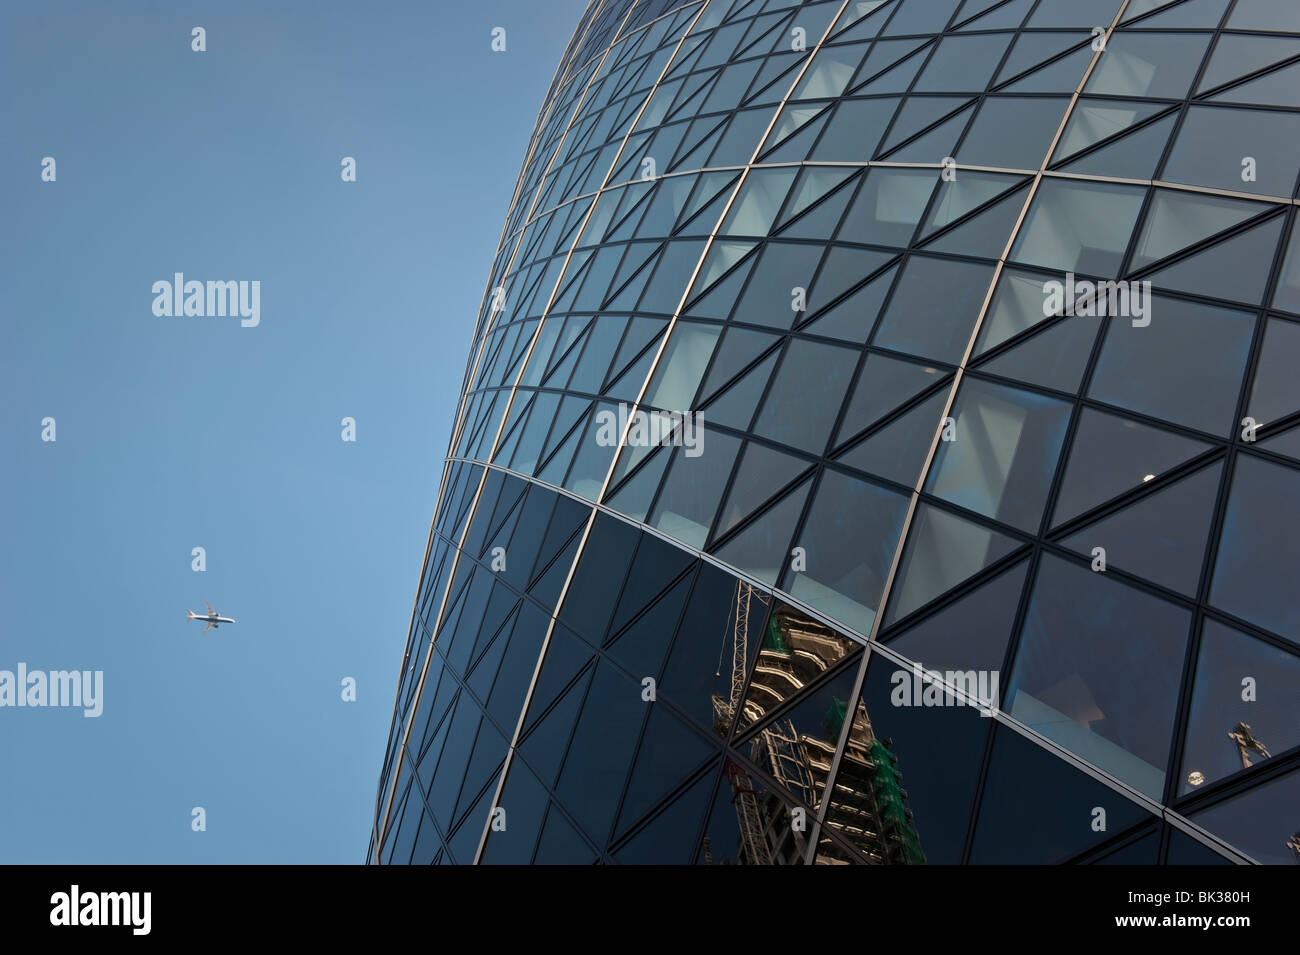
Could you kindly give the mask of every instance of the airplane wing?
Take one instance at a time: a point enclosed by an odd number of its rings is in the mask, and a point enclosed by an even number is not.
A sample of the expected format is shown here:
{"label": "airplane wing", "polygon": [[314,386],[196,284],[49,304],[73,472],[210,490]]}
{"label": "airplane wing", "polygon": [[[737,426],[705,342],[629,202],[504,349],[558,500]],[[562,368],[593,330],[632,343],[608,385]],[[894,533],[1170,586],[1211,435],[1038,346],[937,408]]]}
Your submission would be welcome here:
{"label": "airplane wing", "polygon": [[202,634],[206,634],[210,630],[214,628],[215,624],[211,622],[209,622],[202,633]]}
{"label": "airplane wing", "polygon": [[208,611],[208,616],[215,616],[216,614],[212,607],[205,599],[204,603]]}

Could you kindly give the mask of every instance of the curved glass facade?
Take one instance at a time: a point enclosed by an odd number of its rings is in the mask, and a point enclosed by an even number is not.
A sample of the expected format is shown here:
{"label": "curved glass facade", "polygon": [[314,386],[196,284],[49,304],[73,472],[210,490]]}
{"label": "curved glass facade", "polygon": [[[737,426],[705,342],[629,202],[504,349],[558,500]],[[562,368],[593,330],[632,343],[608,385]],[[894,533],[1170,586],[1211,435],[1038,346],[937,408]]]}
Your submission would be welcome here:
{"label": "curved glass facade", "polygon": [[528,149],[477,323],[400,678],[368,859],[402,863],[1294,863],[1300,859],[1300,606],[1290,586],[1300,565],[1300,237],[1300,9],[1290,0],[706,0],[592,0],[560,64]]}

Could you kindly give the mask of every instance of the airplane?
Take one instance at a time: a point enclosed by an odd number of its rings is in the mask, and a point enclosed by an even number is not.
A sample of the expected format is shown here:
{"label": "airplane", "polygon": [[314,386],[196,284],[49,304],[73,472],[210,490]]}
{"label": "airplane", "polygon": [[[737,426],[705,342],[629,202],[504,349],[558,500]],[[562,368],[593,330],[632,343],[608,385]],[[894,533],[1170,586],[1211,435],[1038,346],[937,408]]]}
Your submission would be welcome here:
{"label": "airplane", "polygon": [[210,604],[205,600],[204,602],[208,612],[207,615],[197,615],[193,611],[187,610],[187,620],[202,620],[208,624],[203,632],[203,634],[223,623],[228,624],[233,624],[237,622],[233,619],[219,616],[213,609]]}

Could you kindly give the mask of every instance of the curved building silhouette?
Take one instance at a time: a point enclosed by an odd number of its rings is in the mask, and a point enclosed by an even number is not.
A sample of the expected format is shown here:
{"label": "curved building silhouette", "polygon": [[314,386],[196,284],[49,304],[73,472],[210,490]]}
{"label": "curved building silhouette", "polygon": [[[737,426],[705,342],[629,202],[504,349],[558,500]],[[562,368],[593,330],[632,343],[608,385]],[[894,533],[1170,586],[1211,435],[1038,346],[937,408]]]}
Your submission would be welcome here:
{"label": "curved building silhouette", "polygon": [[1294,863],[1300,791],[1300,409],[1300,236],[1300,8],[1291,0],[592,0],[544,98],[483,296],[402,664],[368,858],[379,863],[961,864],[1002,863]]}

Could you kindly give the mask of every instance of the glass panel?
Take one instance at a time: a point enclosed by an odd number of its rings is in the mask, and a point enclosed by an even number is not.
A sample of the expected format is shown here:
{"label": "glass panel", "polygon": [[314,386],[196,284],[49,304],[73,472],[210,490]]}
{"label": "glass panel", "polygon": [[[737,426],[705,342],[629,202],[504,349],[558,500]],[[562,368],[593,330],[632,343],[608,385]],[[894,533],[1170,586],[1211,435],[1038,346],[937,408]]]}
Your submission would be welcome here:
{"label": "glass panel", "polygon": [[1053,556],[1045,556],[1040,566],[1007,691],[1005,708],[1011,716],[1072,752],[1157,800],[1162,795],[1190,619],[1188,611]]}
{"label": "glass panel", "polygon": [[740,235],[765,236],[772,226],[793,183],[797,170],[793,168],[782,168],[753,170],[744,184],[720,232],[724,235]]}
{"label": "glass panel", "polygon": [[543,817],[549,800],[545,791],[522,760],[513,760],[498,806],[506,811],[506,825],[502,828],[490,827],[481,863],[524,865],[530,863],[540,831]]}
{"label": "glass panel", "polygon": [[876,244],[904,247],[909,244],[935,186],[936,178],[933,170],[900,170],[875,168],[870,170],[837,237],[838,241]]}
{"label": "glass panel", "polygon": [[[1115,834],[1151,818],[1147,813],[1112,790],[1012,730],[998,725],[969,863],[981,865],[1059,864],[1112,838]],[[1094,826],[1096,806],[1106,812],[1106,831],[1098,832]]]}
{"label": "glass panel", "polygon": [[1300,33],[1300,10],[1286,0],[1237,0],[1227,25],[1229,29],[1250,30],[1283,31],[1293,33]]}
{"label": "glass panel", "polygon": [[804,504],[811,482],[806,481],[762,514],[714,553],[718,558],[770,587],[775,585],[790,554],[790,540],[802,513]]}
{"label": "glass panel", "polygon": [[948,36],[941,41],[914,87],[918,91],[936,92],[977,90],[985,87],[1008,44],[1009,34],[982,34],[966,36]]}
{"label": "glass panel", "polygon": [[797,339],[791,342],[771,384],[755,427],[756,433],[773,440],[818,455],[825,449],[858,359],[858,353],[851,349]]}
{"label": "glass panel", "polygon": [[794,543],[806,551],[806,571],[787,570],[782,589],[864,634],[870,631],[885,578],[893,557],[907,507],[907,497],[833,471],[825,471],[807,521]]}
{"label": "glass panel", "polygon": [[899,653],[932,669],[981,670],[991,673],[1002,669],[1008,642],[1014,623],[1028,564],[1023,559],[1014,569],[1003,573],[896,636],[886,638],[886,642]]}
{"label": "glass panel", "polygon": [[824,249],[821,245],[772,242],[765,247],[734,317],[738,321],[788,329],[798,316],[795,288],[803,289],[805,298],[816,274]]}
{"label": "glass panel", "polygon": [[1246,413],[1262,426],[1300,410],[1300,380],[1295,373],[1300,360],[1300,324],[1270,318],[1266,327],[1254,382]]}
{"label": "glass panel", "polygon": [[671,334],[652,381],[646,393],[645,404],[655,408],[684,413],[689,411],[721,330],[719,326],[679,321]]}
{"label": "glass panel", "polygon": [[1267,205],[1157,188],[1129,267],[1136,270],[1230,228],[1267,209]]}
{"label": "glass panel", "polygon": [[1107,46],[1085,88],[1087,93],[1107,95],[1175,99],[1184,99],[1208,44],[1209,34],[1166,34],[1119,32],[1109,38]]}
{"label": "glass panel", "polygon": [[1036,196],[1012,251],[1012,257],[1018,261],[1064,272],[1080,272],[1109,277],[1117,274],[1142,202],[1143,190],[1135,187],[1052,179],[1045,179]]}
{"label": "glass panel", "polygon": [[648,708],[641,698],[641,687],[620,674],[610,664],[600,663],[598,667],[565,757],[562,771],[556,787],[557,796],[593,840],[601,844],[607,840],[623,789],[626,776]]}
{"label": "glass panel", "polygon": [[1153,494],[1064,540],[1063,545],[1092,558],[1096,547],[1104,548],[1106,564],[1127,571],[1190,596],[1196,596],[1221,473],[1220,465],[1214,465]]}
{"label": "glass panel", "polygon": [[559,614],[559,620],[587,639],[598,640],[604,635],[631,561],[633,550],[639,538],[639,531],[623,521],[600,514],[592,528]]}
{"label": "glass panel", "polygon": [[[679,796],[625,844],[613,853],[620,863],[627,865],[678,865],[691,864],[694,860],[698,843],[698,835],[705,813],[709,811],[717,782],[716,767],[695,781],[685,793]],[[637,791],[634,781],[629,797]]]}
{"label": "glass panel", "polygon": [[1279,112],[1223,107],[1191,106],[1169,157],[1163,178],[1171,181],[1271,196],[1290,197],[1293,191],[1300,163],[1300,115]]}
{"label": "glass panel", "polygon": [[1133,126],[1153,115],[1163,107],[1157,104],[1134,102],[1130,103],[1105,100],[1089,100],[1083,97],[1075,107],[1054,156],[1054,161],[1059,161]]}
{"label": "glass panel", "polygon": [[837,460],[846,465],[902,484],[910,489],[915,486],[933,441],[942,424],[942,416],[948,393],[946,389],[941,389],[919,404],[873,434],[864,441],[838,456]]}
{"label": "glass panel", "polygon": [[1042,387],[1076,393],[1079,388],[1100,323],[1083,317],[1070,317],[1031,336],[1002,354],[977,366],[983,372],[1005,376]]}
{"label": "glass panel", "polygon": [[958,148],[957,157],[962,164],[1022,169],[1038,169],[1043,160],[1068,105],[1068,99],[1063,97],[1018,97],[990,96],[983,103],[966,138]]}
{"label": "glass panel", "polygon": [[[1089,391],[1093,398],[1201,430],[1222,435],[1236,427],[1236,407],[1254,328],[1254,315],[1195,304],[1156,295],[1149,298],[1145,325],[1142,319],[1113,318],[1110,323]],[[1130,311],[1137,311],[1131,298]]]}
{"label": "glass panel", "polygon": [[886,619],[887,624],[905,616],[983,570],[1015,549],[1021,542],[928,504],[920,504],[909,532],[907,545],[894,585]]}
{"label": "glass panel", "polygon": [[1229,627],[1207,619],[1202,635],[1178,793],[1183,796],[1202,786],[1264,762],[1300,743],[1300,697],[1294,689],[1300,685],[1300,659]]}
{"label": "glass panel", "polygon": [[939,371],[932,367],[896,359],[880,354],[870,353],[865,362],[845,416],[837,441],[842,441],[865,429],[895,408],[900,406],[939,380]]}
{"label": "glass panel", "polygon": [[747,517],[810,466],[809,462],[753,442],[747,442],[741,462],[719,521],[718,536],[726,533]]}
{"label": "glass panel", "polygon": [[1247,854],[1257,862],[1268,865],[1294,865],[1297,857],[1295,845],[1300,844],[1295,818],[1295,807],[1300,801],[1300,772],[1292,772],[1202,812],[1191,815],[1191,820]]}
{"label": "glass panel", "polygon": [[1071,409],[1066,402],[975,379],[965,380],[953,411],[953,438],[941,440],[926,486],[929,492],[981,514],[1030,532],[1037,530],[1049,486],[1056,469]]}
{"label": "glass panel", "polygon": [[1053,522],[1058,525],[1099,504],[1155,478],[1209,449],[1209,445],[1124,418],[1085,408],[1081,414],[1059,494]]}
{"label": "glass panel", "polygon": [[993,277],[993,266],[917,256],[908,259],[873,344],[956,365],[963,357],[973,328]]}
{"label": "glass panel", "polygon": [[1293,505],[1300,493],[1300,472],[1246,455],[1238,455],[1209,598],[1214,605],[1292,640],[1300,643],[1300,604],[1292,598],[1294,568],[1300,565],[1300,510]]}
{"label": "glass panel", "polygon": [[[700,570],[667,661],[659,688],[661,696],[671,701],[698,725],[725,738],[729,726],[714,727],[719,713],[715,709],[715,700],[729,701],[733,686],[732,673],[735,668],[746,674],[757,649],[759,631],[767,612],[762,594],[746,589],[734,576],[705,563]],[[747,609],[751,639],[735,641],[735,615],[738,600]]]}
{"label": "glass panel", "polygon": [[1300,314],[1300,228],[1293,225],[1292,232],[1285,260],[1273,301],[1273,307]]}
{"label": "glass panel", "polygon": [[671,536],[693,547],[704,547],[709,529],[721,502],[724,488],[740,445],[739,439],[721,432],[699,428],[697,453],[691,455],[689,446],[676,451],[667,479],[651,515],[650,523]]}

